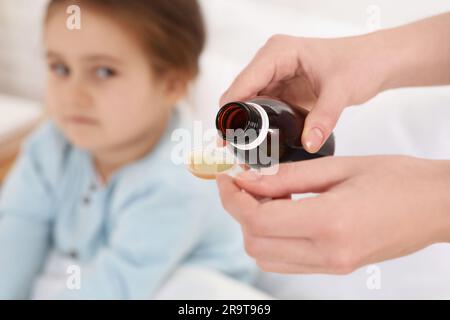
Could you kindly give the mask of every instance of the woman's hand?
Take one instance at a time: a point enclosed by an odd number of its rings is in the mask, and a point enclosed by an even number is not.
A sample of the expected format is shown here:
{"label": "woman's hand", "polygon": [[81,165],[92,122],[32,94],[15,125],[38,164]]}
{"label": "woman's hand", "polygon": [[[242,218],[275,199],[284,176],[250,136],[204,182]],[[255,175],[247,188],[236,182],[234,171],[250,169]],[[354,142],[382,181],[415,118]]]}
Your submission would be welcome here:
{"label": "woman's hand", "polygon": [[332,39],[304,38],[282,35],[273,36],[259,51],[247,67],[241,72],[221,99],[221,105],[231,101],[244,100],[260,95],[267,95],[283,99],[291,103],[305,107],[312,110],[306,120],[302,139],[302,143],[309,152],[317,152],[333,130],[344,108],[365,102],[381,91],[397,87],[450,84],[450,42],[446,41],[450,27],[450,12],[397,28],[384,30],[361,36]]}
{"label": "woman's hand", "polygon": [[[450,242],[450,162],[399,156],[373,156],[369,157],[330,157],[281,165],[277,175],[262,176],[253,171],[247,171],[235,179],[222,175],[217,178],[224,207],[242,226],[247,251],[263,270],[284,273],[316,273],[347,274],[362,266],[406,255],[437,242]],[[293,194],[307,192],[319,193],[314,197],[298,200],[282,199]],[[264,196],[279,199],[262,202],[257,201]]]}
{"label": "woman's hand", "polygon": [[242,71],[221,99],[221,105],[231,101],[245,100],[257,95],[266,95],[280,98],[295,105],[305,107],[311,111],[306,121],[302,139],[303,144],[308,151],[312,153],[317,152],[333,130],[343,109],[350,105],[362,103],[371,98],[379,92],[383,78],[379,69],[373,66],[378,62],[374,58],[374,51],[362,37],[335,39],[323,39],[301,38],[283,35],[278,35],[272,37],[258,53],[248,67]]}

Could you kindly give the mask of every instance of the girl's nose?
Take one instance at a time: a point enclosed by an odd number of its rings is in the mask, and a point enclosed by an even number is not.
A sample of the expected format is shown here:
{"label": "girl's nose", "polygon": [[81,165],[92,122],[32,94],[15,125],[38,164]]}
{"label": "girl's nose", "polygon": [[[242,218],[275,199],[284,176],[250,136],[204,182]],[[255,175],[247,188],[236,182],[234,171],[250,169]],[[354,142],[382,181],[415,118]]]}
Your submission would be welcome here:
{"label": "girl's nose", "polygon": [[92,96],[89,91],[89,87],[82,81],[73,79],[68,83],[67,90],[63,93],[66,95],[65,100],[67,104],[70,108],[83,109],[92,107]]}

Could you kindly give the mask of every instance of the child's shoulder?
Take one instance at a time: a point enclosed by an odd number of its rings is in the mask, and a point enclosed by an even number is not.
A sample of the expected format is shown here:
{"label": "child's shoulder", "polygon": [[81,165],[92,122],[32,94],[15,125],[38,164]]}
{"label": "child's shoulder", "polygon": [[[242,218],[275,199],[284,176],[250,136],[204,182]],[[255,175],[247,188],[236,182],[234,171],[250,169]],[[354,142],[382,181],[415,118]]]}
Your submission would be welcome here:
{"label": "child's shoulder", "polygon": [[190,115],[180,109],[175,109],[171,122],[156,148],[144,158],[129,166],[118,175],[115,186],[115,202],[113,207],[121,208],[131,203],[145,203],[152,207],[166,207],[174,206],[185,212],[200,212],[206,210],[220,211],[221,207],[216,184],[212,181],[204,181],[193,176],[188,170],[184,157],[177,154],[176,150],[179,142],[173,139],[174,130],[182,129],[188,132],[192,121]]}
{"label": "child's shoulder", "polygon": [[157,161],[146,161],[134,166],[118,179],[116,187],[120,190],[129,190],[123,194],[135,193],[138,194],[158,194],[177,195],[177,199],[189,199],[192,194],[198,195],[201,194],[205,195],[211,193],[211,185],[192,176],[184,165],[180,164],[168,163]]}
{"label": "child's shoulder", "polygon": [[181,211],[188,212],[196,212],[198,215],[201,211],[216,210],[220,210],[220,201],[214,181],[206,181],[200,180],[192,176],[184,165],[171,163],[153,163],[143,162],[138,166],[134,167],[132,172],[127,172],[127,175],[121,177],[116,186],[116,194],[118,197],[115,202],[114,208],[122,208],[133,202],[136,203],[145,203],[149,206],[155,208],[166,208],[175,207]]}
{"label": "child's shoulder", "polygon": [[71,148],[69,143],[62,133],[51,120],[44,122],[31,133],[22,146],[21,155],[33,163],[34,166],[47,176],[51,175],[55,175],[57,171],[62,168],[66,157]]}
{"label": "child's shoulder", "polygon": [[24,145],[26,149],[35,151],[35,152],[51,150],[63,149],[68,146],[68,142],[60,131],[56,126],[53,121],[47,120],[37,127],[29,136],[26,140]]}

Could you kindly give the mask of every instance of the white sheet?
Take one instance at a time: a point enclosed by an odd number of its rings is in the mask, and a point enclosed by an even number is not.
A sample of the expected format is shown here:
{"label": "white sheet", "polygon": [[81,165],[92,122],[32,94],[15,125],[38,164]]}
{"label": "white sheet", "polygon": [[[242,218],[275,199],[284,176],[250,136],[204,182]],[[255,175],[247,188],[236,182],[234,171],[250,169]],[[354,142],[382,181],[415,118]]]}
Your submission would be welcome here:
{"label": "white sheet", "polygon": [[[148,298],[150,299],[163,300],[163,299],[174,300],[196,300],[200,299],[205,300],[253,300],[274,299],[265,293],[244,283],[241,283],[229,277],[214,270],[194,265],[184,265],[179,267],[167,281],[163,285],[154,296]],[[32,299],[37,300],[44,300],[51,299],[60,291],[66,287],[66,283],[69,277],[67,271],[70,266],[76,265],[76,261],[68,257],[52,252],[49,256],[42,274],[37,279],[35,283],[32,295]],[[81,270],[81,287],[82,281],[83,270]]]}

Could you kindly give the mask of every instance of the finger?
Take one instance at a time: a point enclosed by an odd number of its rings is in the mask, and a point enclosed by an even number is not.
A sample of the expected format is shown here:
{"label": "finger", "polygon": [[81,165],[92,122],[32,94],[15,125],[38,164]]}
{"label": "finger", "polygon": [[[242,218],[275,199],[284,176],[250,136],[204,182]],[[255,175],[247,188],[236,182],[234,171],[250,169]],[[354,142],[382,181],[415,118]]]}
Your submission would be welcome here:
{"label": "finger", "polygon": [[334,129],[339,118],[345,106],[345,102],[337,90],[328,89],[324,89],[320,94],[316,104],[312,109],[305,120],[305,124],[302,136],[302,143],[307,151],[311,153],[315,153],[318,152],[329,137]]}
{"label": "finger", "polygon": [[262,271],[267,272],[285,274],[327,274],[331,272],[328,269],[320,267],[301,265],[286,263],[270,261],[256,260],[256,264]]}
{"label": "finger", "polygon": [[220,105],[222,106],[232,101],[239,101],[246,100],[257,95],[261,91],[268,85],[271,83],[275,71],[275,67],[272,63],[267,63],[261,54],[257,54],[250,64],[239,74],[228,89],[220,99]]}
{"label": "finger", "polygon": [[[253,194],[250,193],[252,197],[258,201],[259,203],[263,203],[271,200],[273,199],[262,196]],[[244,163],[240,163],[239,166],[241,172],[251,170],[251,169],[248,165]],[[287,198],[287,196],[286,197],[282,197],[279,199]],[[248,190],[247,193],[249,193]],[[290,199],[290,196],[289,197]]]}
{"label": "finger", "polygon": [[325,222],[326,224],[326,214],[330,209],[326,199],[310,198],[301,201],[283,200],[273,200],[260,204],[254,197],[238,188],[233,182],[232,178],[226,175],[217,175],[217,181],[223,206],[242,226],[245,231],[252,235],[262,237],[285,237],[308,238],[313,237]]}
{"label": "finger", "polygon": [[[232,84],[222,97],[220,102],[222,106],[228,102],[243,100],[256,96],[261,91],[273,83],[289,79],[295,76],[299,65],[297,51],[293,49],[293,43],[296,42],[295,37],[283,36],[274,36],[261,48],[247,67],[240,73]],[[289,50],[284,49],[289,47]]]}
{"label": "finger", "polygon": [[276,198],[298,193],[321,193],[329,189],[352,176],[356,172],[363,161],[362,157],[358,161],[353,158],[348,157],[326,157],[317,159],[305,161],[280,164],[276,173],[265,175],[254,170],[243,172],[239,174],[235,177],[236,184],[241,188],[251,193],[266,197]]}
{"label": "finger", "polygon": [[283,92],[276,96],[281,98],[294,106],[297,106],[310,111],[317,101],[317,97],[313,88],[310,80],[304,75],[298,75],[297,77],[285,82],[284,81]]}
{"label": "finger", "polygon": [[223,174],[219,174],[216,178],[220,194],[221,201],[223,206],[227,212],[231,214],[238,222],[244,221],[245,216],[255,212],[259,205],[258,201],[249,194],[243,191],[237,187],[232,178],[227,175]]}
{"label": "finger", "polygon": [[279,82],[275,82],[270,84],[257,94],[263,96],[281,97],[282,93],[284,92],[283,83]]}
{"label": "finger", "polygon": [[259,204],[257,208],[248,211],[240,217],[240,222],[245,233],[254,237],[267,238],[293,238],[312,239],[316,238],[326,223],[330,212],[336,204],[332,200],[324,196],[305,198],[300,201],[286,200],[269,200]]}
{"label": "finger", "polygon": [[312,266],[316,267],[324,265],[326,264],[318,249],[311,240],[303,238],[267,238],[255,237],[244,232],[244,238],[245,248],[248,254],[256,260],[269,261],[281,263],[286,263],[307,266]]}

